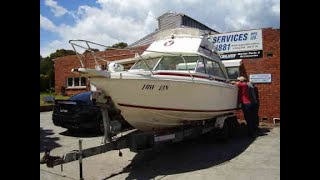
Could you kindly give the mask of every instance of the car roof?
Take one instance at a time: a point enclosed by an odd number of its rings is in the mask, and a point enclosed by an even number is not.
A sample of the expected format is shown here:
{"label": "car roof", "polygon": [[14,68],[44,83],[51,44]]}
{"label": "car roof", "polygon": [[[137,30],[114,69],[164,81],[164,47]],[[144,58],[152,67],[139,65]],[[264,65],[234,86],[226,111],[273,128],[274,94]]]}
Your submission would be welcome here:
{"label": "car roof", "polygon": [[68,99],[71,100],[78,100],[87,102],[91,101],[91,98],[90,97],[92,93],[92,91],[87,91],[89,92],[84,92],[74,95]]}

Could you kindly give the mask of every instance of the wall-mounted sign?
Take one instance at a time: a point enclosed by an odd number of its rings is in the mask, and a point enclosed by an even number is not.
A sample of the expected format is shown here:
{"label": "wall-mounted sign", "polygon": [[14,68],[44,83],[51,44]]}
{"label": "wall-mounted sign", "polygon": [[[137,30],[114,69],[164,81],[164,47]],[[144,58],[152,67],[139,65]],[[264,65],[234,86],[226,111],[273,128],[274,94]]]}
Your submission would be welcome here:
{"label": "wall-mounted sign", "polygon": [[256,83],[271,83],[271,74],[251,74],[250,77],[249,76],[251,82]]}
{"label": "wall-mounted sign", "polygon": [[253,30],[234,32],[217,34],[209,36],[209,41],[213,42],[215,45],[215,49],[220,55],[221,60],[240,59],[257,58],[261,58],[263,54],[262,35],[262,31],[263,30],[259,29],[257,30]]}

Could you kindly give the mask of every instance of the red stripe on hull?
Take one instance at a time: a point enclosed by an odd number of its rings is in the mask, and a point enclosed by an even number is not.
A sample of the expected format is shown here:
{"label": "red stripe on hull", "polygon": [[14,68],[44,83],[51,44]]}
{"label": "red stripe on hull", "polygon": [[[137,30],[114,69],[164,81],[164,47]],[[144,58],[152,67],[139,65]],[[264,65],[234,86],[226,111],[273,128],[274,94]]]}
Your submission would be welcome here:
{"label": "red stripe on hull", "polygon": [[162,110],[175,111],[192,112],[221,112],[225,111],[238,110],[238,108],[231,109],[217,110],[198,110],[182,109],[168,108],[156,107],[142,106],[126,104],[118,103],[119,106],[123,106],[127,107],[138,108],[147,109]]}
{"label": "red stripe on hull", "polygon": [[[160,73],[155,73],[155,75],[164,75],[177,76],[190,77],[190,74],[182,74],[178,73],[166,72],[158,72]],[[209,78],[205,76],[195,75],[191,75],[194,77],[198,78],[209,79]]]}

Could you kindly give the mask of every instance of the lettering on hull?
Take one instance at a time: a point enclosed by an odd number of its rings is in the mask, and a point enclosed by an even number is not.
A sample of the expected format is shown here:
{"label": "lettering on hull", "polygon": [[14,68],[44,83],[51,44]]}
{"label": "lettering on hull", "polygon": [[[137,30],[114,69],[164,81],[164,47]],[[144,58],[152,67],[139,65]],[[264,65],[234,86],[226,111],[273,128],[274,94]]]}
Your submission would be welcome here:
{"label": "lettering on hull", "polygon": [[140,89],[143,90],[150,91],[155,90],[162,91],[166,91],[170,88],[169,87],[168,85],[158,85],[144,84],[142,88]]}

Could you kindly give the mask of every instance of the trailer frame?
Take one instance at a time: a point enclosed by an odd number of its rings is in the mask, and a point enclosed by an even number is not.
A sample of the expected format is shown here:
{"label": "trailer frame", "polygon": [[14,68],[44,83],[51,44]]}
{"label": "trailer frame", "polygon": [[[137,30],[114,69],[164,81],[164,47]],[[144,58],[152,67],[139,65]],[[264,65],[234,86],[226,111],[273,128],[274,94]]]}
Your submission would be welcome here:
{"label": "trailer frame", "polygon": [[[104,128],[105,128],[104,137],[104,144],[86,149],[82,149],[82,139],[79,139],[79,150],[74,150],[62,156],[50,156],[50,150],[46,150],[44,155],[40,162],[41,164],[45,164],[49,167],[52,168],[61,164],[61,172],[63,169],[63,164],[79,160],[79,167],[80,179],[83,180],[83,172],[82,167],[83,159],[89,157],[115,150],[119,150],[119,156],[122,156],[121,149],[129,148],[132,152],[139,152],[153,149],[156,146],[163,143],[175,143],[192,138],[196,138],[204,134],[214,131],[221,140],[228,140],[228,138],[232,136],[233,130],[238,124],[236,113],[227,113],[214,118],[200,121],[190,124],[187,123],[182,126],[175,128],[159,131],[142,132],[138,130],[133,130],[124,136],[118,137],[120,130],[117,123],[111,123],[111,119],[109,118],[107,105],[108,97],[102,92],[96,91],[92,97],[100,107],[103,114]],[[117,128],[113,127],[115,124]]]}

